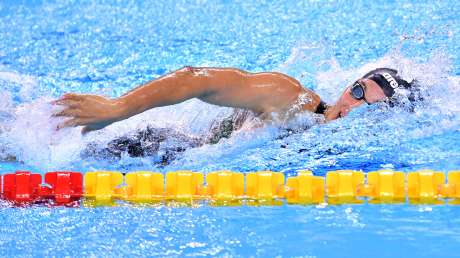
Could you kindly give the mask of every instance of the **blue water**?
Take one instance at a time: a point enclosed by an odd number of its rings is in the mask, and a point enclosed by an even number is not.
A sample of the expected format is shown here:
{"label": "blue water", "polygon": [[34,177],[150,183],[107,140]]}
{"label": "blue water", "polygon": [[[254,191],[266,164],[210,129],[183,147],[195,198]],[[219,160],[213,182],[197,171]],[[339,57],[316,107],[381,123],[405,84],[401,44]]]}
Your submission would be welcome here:
{"label": "blue water", "polygon": [[[42,172],[61,169],[83,171],[110,169],[123,171],[150,170],[163,172],[184,169],[207,172],[219,169],[229,169],[242,172],[268,169],[292,175],[299,169],[312,169],[316,175],[324,175],[326,171],[343,168],[369,171],[384,168],[406,171],[429,168],[446,172],[460,168],[460,103],[460,4],[456,1],[330,1],[145,1],[8,1],[0,1],[0,157],[17,156],[17,162],[0,162],[0,174],[25,169]],[[0,255],[5,256],[220,256],[393,257],[458,257],[460,209],[456,206],[371,205],[246,207],[152,208],[128,207],[98,208],[12,208],[0,204]],[[328,102],[333,102],[346,85],[372,68],[383,66],[398,68],[405,77],[418,79],[429,99],[418,105],[414,113],[378,105],[361,107],[345,118],[323,125],[314,124],[311,114],[300,115],[287,125],[273,125],[239,133],[217,144],[190,149],[168,166],[159,166],[149,158],[123,158],[117,162],[83,158],[79,154],[89,142],[105,143],[119,136],[147,126],[170,127],[187,134],[198,135],[204,133],[212,121],[230,114],[231,110],[192,100],[176,106],[152,110],[84,137],[80,136],[78,128],[54,131],[59,120],[49,118],[54,109],[48,102],[67,92],[93,93],[116,97],[137,85],[184,66],[232,66],[255,72],[269,70],[284,72],[298,79],[305,87],[315,90]],[[311,128],[278,140],[283,126]]]}

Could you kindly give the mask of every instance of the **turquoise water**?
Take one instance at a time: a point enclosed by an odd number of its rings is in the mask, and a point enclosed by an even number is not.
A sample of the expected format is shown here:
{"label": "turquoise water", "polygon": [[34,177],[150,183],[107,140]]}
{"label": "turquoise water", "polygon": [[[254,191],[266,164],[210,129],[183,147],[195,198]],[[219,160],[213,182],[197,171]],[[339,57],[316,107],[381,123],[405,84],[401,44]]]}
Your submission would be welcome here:
{"label": "turquoise water", "polygon": [[[406,171],[428,168],[445,171],[460,169],[459,129],[460,65],[460,4],[455,1],[397,1],[354,2],[212,1],[149,2],[123,1],[1,1],[0,9],[0,157],[16,155],[18,162],[0,162],[0,174],[27,168],[40,173],[61,169],[83,171],[114,169],[124,172],[145,169],[163,172],[184,169],[207,172],[219,169],[229,169],[242,172],[268,169],[292,175],[299,169],[311,169],[319,176],[330,170],[343,168],[370,171],[386,167]],[[252,256],[375,257],[456,257],[459,241],[458,206],[372,205],[248,207],[150,208],[129,207],[68,209],[39,207],[16,208],[0,205],[0,249],[2,256],[206,256]],[[347,117],[325,125],[317,125],[310,114],[300,115],[286,125],[273,125],[239,133],[215,145],[208,145],[188,150],[170,165],[158,166],[153,157],[139,158],[124,157],[118,161],[83,158],[80,153],[88,143],[97,142],[102,145],[119,136],[149,126],[170,127],[189,135],[202,135],[214,119],[222,118],[231,113],[230,109],[213,106],[194,100],[175,106],[152,110],[84,137],[79,134],[78,128],[56,132],[54,128],[60,120],[49,118],[54,109],[48,102],[67,92],[94,93],[115,97],[142,83],[184,66],[232,66],[254,71],[276,70],[295,76],[305,87],[315,90],[328,102],[333,102],[345,86],[370,69],[380,66],[397,67],[405,77],[418,79],[429,98],[412,112],[397,108],[390,110],[382,105],[360,107]],[[281,139],[280,127],[311,128]]]}

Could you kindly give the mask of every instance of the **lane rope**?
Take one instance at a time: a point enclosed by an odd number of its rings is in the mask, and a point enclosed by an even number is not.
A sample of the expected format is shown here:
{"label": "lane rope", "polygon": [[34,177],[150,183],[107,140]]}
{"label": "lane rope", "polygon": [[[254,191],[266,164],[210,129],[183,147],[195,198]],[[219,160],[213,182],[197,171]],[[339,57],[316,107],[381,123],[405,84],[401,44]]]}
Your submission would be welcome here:
{"label": "lane rope", "polygon": [[250,173],[241,173],[229,171],[218,171],[205,174],[200,172],[184,171],[169,172],[165,174],[147,171],[138,171],[125,174],[114,171],[98,171],[85,173],[66,171],[47,172],[44,176],[44,182],[41,174],[28,171],[19,171],[1,176],[0,198],[14,205],[40,204],[77,207],[82,204],[86,206],[116,205],[118,201],[141,204],[166,204],[170,202],[188,203],[199,201],[207,201],[212,205],[230,205],[281,204],[285,202],[289,204],[360,204],[364,203],[381,204],[460,204],[460,171],[451,171],[447,173],[430,170],[424,170],[406,173],[389,170],[383,170],[366,173],[361,171],[345,170],[329,171],[325,177],[313,175],[311,171],[298,171],[297,176],[285,178],[283,172],[261,171]]}

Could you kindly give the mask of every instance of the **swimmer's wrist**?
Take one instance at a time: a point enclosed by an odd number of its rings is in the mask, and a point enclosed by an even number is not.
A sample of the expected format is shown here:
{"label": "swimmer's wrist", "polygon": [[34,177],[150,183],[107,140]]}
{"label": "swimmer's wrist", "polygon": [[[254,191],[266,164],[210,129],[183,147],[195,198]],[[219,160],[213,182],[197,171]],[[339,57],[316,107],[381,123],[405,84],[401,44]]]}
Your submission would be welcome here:
{"label": "swimmer's wrist", "polygon": [[113,114],[115,115],[114,119],[117,121],[119,121],[130,117],[130,110],[129,105],[126,100],[122,99],[123,98],[119,98],[117,99],[113,99],[113,108],[114,106]]}

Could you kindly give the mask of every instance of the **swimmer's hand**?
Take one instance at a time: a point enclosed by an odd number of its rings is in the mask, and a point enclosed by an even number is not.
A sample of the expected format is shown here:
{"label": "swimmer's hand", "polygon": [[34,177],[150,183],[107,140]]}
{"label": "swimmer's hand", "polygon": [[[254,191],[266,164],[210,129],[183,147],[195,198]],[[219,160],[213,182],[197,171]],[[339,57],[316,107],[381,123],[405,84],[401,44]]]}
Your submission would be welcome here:
{"label": "swimmer's hand", "polygon": [[122,111],[117,101],[96,95],[88,95],[69,93],[71,94],[66,94],[61,98],[51,103],[64,106],[64,109],[52,115],[55,117],[67,117],[68,119],[58,125],[57,130],[68,127],[84,126],[82,130],[82,134],[92,131],[101,129],[111,124],[120,120]]}

